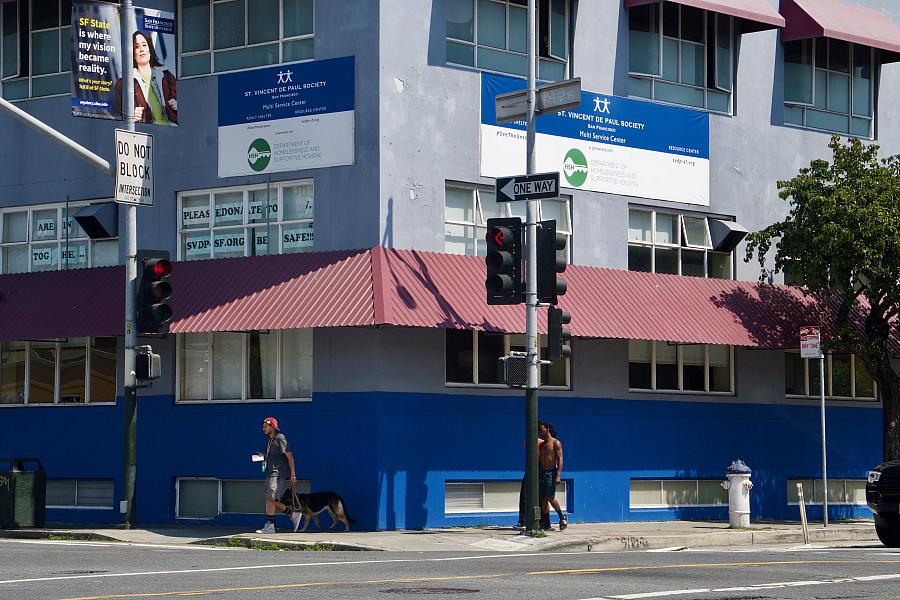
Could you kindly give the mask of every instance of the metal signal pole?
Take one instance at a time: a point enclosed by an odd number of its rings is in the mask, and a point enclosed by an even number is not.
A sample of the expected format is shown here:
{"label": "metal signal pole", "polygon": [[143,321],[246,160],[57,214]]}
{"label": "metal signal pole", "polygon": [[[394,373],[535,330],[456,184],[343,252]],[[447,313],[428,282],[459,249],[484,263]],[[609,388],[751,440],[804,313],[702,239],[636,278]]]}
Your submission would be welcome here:
{"label": "metal signal pole", "polygon": [[[136,410],[135,349],[137,339],[135,324],[136,316],[137,244],[136,205],[125,203],[125,303],[124,418],[124,467],[120,511],[123,515],[123,527],[130,528],[134,523],[134,504],[136,473],[137,417]],[[134,103],[133,50],[132,38],[134,31],[132,22],[133,12],[132,0],[122,0],[120,7],[120,18],[122,34],[122,103],[126,130],[135,132]]]}
{"label": "metal signal pole", "polygon": [[[526,345],[528,369],[525,403],[525,413],[526,505],[525,524],[527,532],[540,530],[540,519],[538,473],[538,389],[540,385],[540,362],[537,326],[538,297],[537,292],[537,201],[528,199],[526,215]],[[526,175],[534,174],[536,169],[535,150],[536,125],[535,121],[536,87],[536,0],[528,0],[527,34],[528,76],[527,102]]]}

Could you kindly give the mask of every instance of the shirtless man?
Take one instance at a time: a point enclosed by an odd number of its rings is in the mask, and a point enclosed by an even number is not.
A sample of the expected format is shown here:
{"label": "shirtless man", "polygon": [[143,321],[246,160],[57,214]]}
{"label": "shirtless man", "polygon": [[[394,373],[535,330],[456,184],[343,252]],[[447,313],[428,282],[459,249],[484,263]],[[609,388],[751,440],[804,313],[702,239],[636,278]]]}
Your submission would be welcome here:
{"label": "shirtless man", "polygon": [[567,526],[567,519],[555,497],[556,486],[559,482],[563,466],[563,450],[561,442],[555,436],[555,429],[552,424],[543,421],[539,426],[539,435],[545,442],[539,446],[539,455],[538,459],[540,471],[539,478],[540,500],[542,517],[541,522],[541,528],[547,530],[551,529],[549,517],[549,509],[551,504],[559,516],[559,530],[564,530]]}

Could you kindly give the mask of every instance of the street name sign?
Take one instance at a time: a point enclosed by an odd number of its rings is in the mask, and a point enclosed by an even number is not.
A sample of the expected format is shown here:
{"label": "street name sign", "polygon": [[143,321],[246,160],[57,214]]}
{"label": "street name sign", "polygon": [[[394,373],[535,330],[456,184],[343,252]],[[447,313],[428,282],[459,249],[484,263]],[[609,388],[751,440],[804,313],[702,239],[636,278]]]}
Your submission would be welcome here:
{"label": "street name sign", "polygon": [[[538,117],[543,114],[579,107],[582,101],[581,90],[581,78],[575,78],[539,87],[536,91],[536,100],[535,113]],[[527,89],[495,96],[495,103],[497,123],[501,124],[527,119]]]}
{"label": "street name sign", "polygon": [[153,135],[120,129],[115,129],[116,161],[115,202],[134,205],[153,206],[153,180],[152,153]]}
{"label": "street name sign", "polygon": [[496,179],[496,202],[506,202],[527,200],[554,199],[559,197],[559,172],[551,172],[537,174],[500,177]]}
{"label": "street name sign", "polygon": [[801,358],[808,358],[817,359],[821,357],[820,338],[820,328],[813,326],[805,326],[800,328],[800,344]]}

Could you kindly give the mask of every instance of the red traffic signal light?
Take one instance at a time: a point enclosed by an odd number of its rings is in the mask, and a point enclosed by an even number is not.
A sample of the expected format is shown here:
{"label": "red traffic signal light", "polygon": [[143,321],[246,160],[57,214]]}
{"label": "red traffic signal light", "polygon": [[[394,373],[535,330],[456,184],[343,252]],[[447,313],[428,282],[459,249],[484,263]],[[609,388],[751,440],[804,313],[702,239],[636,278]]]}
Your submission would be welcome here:
{"label": "red traffic signal light", "polygon": [[168,331],[168,324],[173,314],[169,301],[172,294],[172,287],[168,280],[173,268],[168,252],[162,251],[141,250],[137,252],[138,276],[136,295],[136,326],[138,334],[147,335],[165,335]]}
{"label": "red traffic signal light", "polygon": [[488,219],[486,237],[487,249],[485,258],[487,274],[485,282],[487,293],[487,304],[492,305],[517,304],[524,302],[524,284],[522,264],[522,220],[516,217]]}

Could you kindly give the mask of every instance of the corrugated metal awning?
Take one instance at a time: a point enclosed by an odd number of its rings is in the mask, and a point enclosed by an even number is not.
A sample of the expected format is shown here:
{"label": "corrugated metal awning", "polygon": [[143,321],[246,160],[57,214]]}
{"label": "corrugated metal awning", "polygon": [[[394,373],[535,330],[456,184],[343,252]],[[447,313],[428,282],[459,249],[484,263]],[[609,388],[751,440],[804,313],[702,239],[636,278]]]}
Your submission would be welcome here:
{"label": "corrugated metal awning", "polygon": [[[484,258],[378,247],[374,249],[180,262],[175,264],[172,276],[174,317],[169,330],[176,333],[322,327],[381,326],[464,329],[517,333],[524,331],[524,306],[486,306]],[[827,325],[831,312],[796,288],[749,282],[645,273],[571,265],[565,274],[569,287],[560,304],[574,315],[570,328],[577,337],[657,340],[687,344],[707,343],[766,348],[798,348],[798,328],[802,325]],[[121,335],[123,328],[123,268],[115,267],[0,276],[0,339],[46,339],[77,336]],[[544,331],[546,310],[539,310],[539,327]]]}
{"label": "corrugated metal awning", "polygon": [[[785,26],[785,19],[765,0],[670,0],[676,3],[736,17],[743,20],[742,32],[750,32],[783,27]],[[629,8],[642,5],[659,3],[664,0],[624,0],[624,7]]]}
{"label": "corrugated metal awning", "polygon": [[883,12],[834,0],[781,0],[780,10],[786,20],[786,25],[781,34],[781,40],[785,42],[822,36],[881,49],[882,53],[882,62],[895,62],[900,60],[900,28]]}

